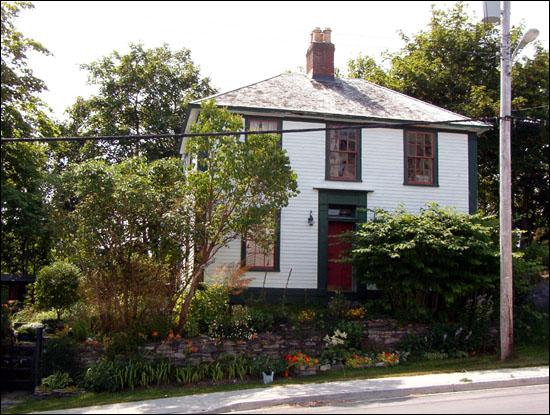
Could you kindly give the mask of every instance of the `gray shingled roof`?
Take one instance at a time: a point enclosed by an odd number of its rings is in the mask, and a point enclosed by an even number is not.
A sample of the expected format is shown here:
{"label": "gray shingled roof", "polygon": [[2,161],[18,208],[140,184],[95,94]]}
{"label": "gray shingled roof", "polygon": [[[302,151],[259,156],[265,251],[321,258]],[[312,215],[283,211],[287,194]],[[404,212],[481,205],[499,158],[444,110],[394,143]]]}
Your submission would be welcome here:
{"label": "gray shingled roof", "polygon": [[468,122],[466,117],[361,79],[346,79],[338,78],[333,81],[318,81],[299,73],[285,73],[247,86],[199,100],[193,101],[193,105],[214,97],[218,105],[231,108],[268,110],[272,111],[327,115],[387,120],[436,122],[463,119],[467,122],[451,124],[476,129],[486,129],[489,125],[479,122]]}

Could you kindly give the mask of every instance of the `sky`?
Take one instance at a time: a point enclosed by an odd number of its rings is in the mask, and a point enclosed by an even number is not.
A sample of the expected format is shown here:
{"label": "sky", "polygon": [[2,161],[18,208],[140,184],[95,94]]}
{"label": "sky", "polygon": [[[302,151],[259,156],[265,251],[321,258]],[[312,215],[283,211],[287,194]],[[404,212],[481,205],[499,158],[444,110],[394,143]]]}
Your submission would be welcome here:
{"label": "sky", "polygon": [[[23,11],[16,22],[16,27],[26,36],[39,41],[53,53],[50,57],[34,53],[29,56],[29,64],[36,76],[44,80],[49,90],[41,96],[52,109],[56,118],[62,119],[64,110],[74,102],[77,96],[88,97],[96,88],[87,84],[87,74],[79,65],[94,61],[116,50],[122,52],[128,51],[128,44],[141,42],[147,47],[155,47],[167,43],[173,51],[186,47],[191,50],[192,61],[201,68],[201,76],[208,76],[219,91],[229,90],[268,78],[289,70],[296,71],[305,66],[305,56],[311,31],[316,27],[332,28],[332,40],[336,47],[335,66],[345,70],[347,61],[361,53],[370,55],[381,61],[383,51],[396,51],[404,45],[399,35],[400,30],[410,35],[426,28],[430,18],[432,4],[446,8],[455,2],[389,2],[379,1],[373,2],[165,2],[104,2],[36,1],[34,9]],[[513,26],[522,23],[528,28],[534,27],[540,30],[539,40],[548,48],[549,30],[549,1],[511,1],[511,18]],[[482,1],[469,1],[469,12],[479,18],[483,16]],[[532,46],[527,46],[523,53],[532,53]]]}

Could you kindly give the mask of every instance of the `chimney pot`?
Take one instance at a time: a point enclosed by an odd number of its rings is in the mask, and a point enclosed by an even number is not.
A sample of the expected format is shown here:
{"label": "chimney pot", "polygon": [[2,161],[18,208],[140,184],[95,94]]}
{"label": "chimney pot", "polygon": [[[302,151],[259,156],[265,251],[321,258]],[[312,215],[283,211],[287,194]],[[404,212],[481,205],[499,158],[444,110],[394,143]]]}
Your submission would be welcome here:
{"label": "chimney pot", "polygon": [[331,29],[327,27],[323,31],[323,39],[325,43],[331,43]]}

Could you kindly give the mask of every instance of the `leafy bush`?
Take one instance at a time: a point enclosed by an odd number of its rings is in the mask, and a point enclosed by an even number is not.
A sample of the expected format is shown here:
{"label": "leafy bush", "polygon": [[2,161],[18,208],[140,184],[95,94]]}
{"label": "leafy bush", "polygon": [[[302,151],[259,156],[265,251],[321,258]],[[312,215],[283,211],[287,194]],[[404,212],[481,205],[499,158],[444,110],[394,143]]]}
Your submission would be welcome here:
{"label": "leafy bush", "polygon": [[94,392],[114,392],[118,390],[119,384],[116,377],[117,375],[117,369],[115,365],[112,361],[106,361],[106,360],[98,363],[87,369],[83,382],[83,386],[86,390]]}
{"label": "leafy bush", "polygon": [[360,224],[355,234],[354,247],[351,254],[358,277],[367,283],[372,283],[382,290],[383,296],[382,300],[391,304],[394,315],[401,318],[429,321],[435,317],[445,321],[460,315],[464,302],[478,293],[492,293],[498,281],[499,259],[499,249],[496,237],[496,227],[492,219],[478,215],[470,216],[432,204],[415,215],[402,209],[392,213],[377,209],[374,220]]}
{"label": "leafy bush", "polygon": [[254,332],[260,333],[272,330],[274,325],[274,316],[272,312],[268,310],[255,307],[249,307],[250,321],[250,327]]}
{"label": "leafy bush", "polygon": [[327,307],[328,312],[330,317],[337,320],[345,318],[348,312],[351,307],[351,302],[347,299],[343,293],[337,292],[329,301]]}
{"label": "leafy bush", "polygon": [[110,359],[113,359],[117,357],[128,357],[137,356],[139,353],[139,347],[145,344],[146,337],[144,334],[140,335],[132,331],[128,332],[123,332],[113,333],[109,336],[104,336],[103,341],[106,356]]}
{"label": "leafy bush", "polygon": [[272,372],[279,374],[285,372],[287,369],[287,362],[283,359],[275,359],[268,356],[260,356],[251,362],[252,370],[252,374],[260,376],[263,373],[269,374]]}
{"label": "leafy bush", "polygon": [[72,264],[65,262],[59,261],[47,266],[43,267],[38,273],[36,280],[34,284],[36,306],[40,310],[56,309],[58,321],[62,311],[67,309],[78,300],[78,291],[81,275],[79,269]]}
{"label": "leafy bush", "polygon": [[67,372],[60,372],[58,371],[47,377],[41,379],[41,386],[48,389],[63,389],[71,385],[73,381],[70,376]]}
{"label": "leafy bush", "polygon": [[229,295],[226,287],[219,285],[213,285],[209,286],[202,286],[195,294],[191,303],[187,321],[184,329],[189,337],[194,337],[202,333],[208,333],[210,327],[215,323],[219,324],[219,321],[227,316],[229,304]]}
{"label": "leafy bush", "polygon": [[337,329],[347,334],[346,346],[357,349],[361,349],[362,345],[362,341],[364,336],[363,331],[364,330],[363,326],[360,322],[352,321],[342,321],[336,325]]}
{"label": "leafy bush", "polygon": [[231,315],[220,316],[210,325],[209,332],[210,336],[221,339],[240,340],[249,339],[255,333],[251,327],[251,318],[247,306],[236,305],[231,307]]}
{"label": "leafy bush", "polygon": [[41,359],[42,369],[41,367],[43,377],[59,372],[66,372],[74,379],[78,379],[81,377],[83,368],[80,362],[77,342],[72,338],[65,336],[63,337],[53,337],[44,342],[43,354]]}

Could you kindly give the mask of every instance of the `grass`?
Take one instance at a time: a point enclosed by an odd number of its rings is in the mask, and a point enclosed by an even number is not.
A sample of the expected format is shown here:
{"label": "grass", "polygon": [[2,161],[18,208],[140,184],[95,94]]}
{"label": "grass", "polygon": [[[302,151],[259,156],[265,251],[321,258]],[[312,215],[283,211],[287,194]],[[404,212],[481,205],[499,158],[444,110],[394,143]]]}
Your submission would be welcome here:
{"label": "grass", "polygon": [[[276,380],[273,385],[286,385],[362,379],[442,373],[461,372],[476,370],[484,370],[536,366],[547,366],[549,362],[549,350],[547,345],[517,347],[515,357],[505,362],[500,362],[497,356],[484,356],[462,359],[451,359],[435,361],[405,362],[395,367],[360,369],[350,369],[338,371],[331,371],[305,378],[285,378]],[[77,397],[63,398],[52,398],[41,400],[31,397],[10,408],[3,408],[2,413],[26,413],[40,411],[56,410],[97,405],[119,403],[206,393],[241,390],[245,389],[271,387],[271,385],[264,385],[257,382],[247,382],[249,383],[229,384],[200,387],[160,387],[114,393],[85,393]]]}

